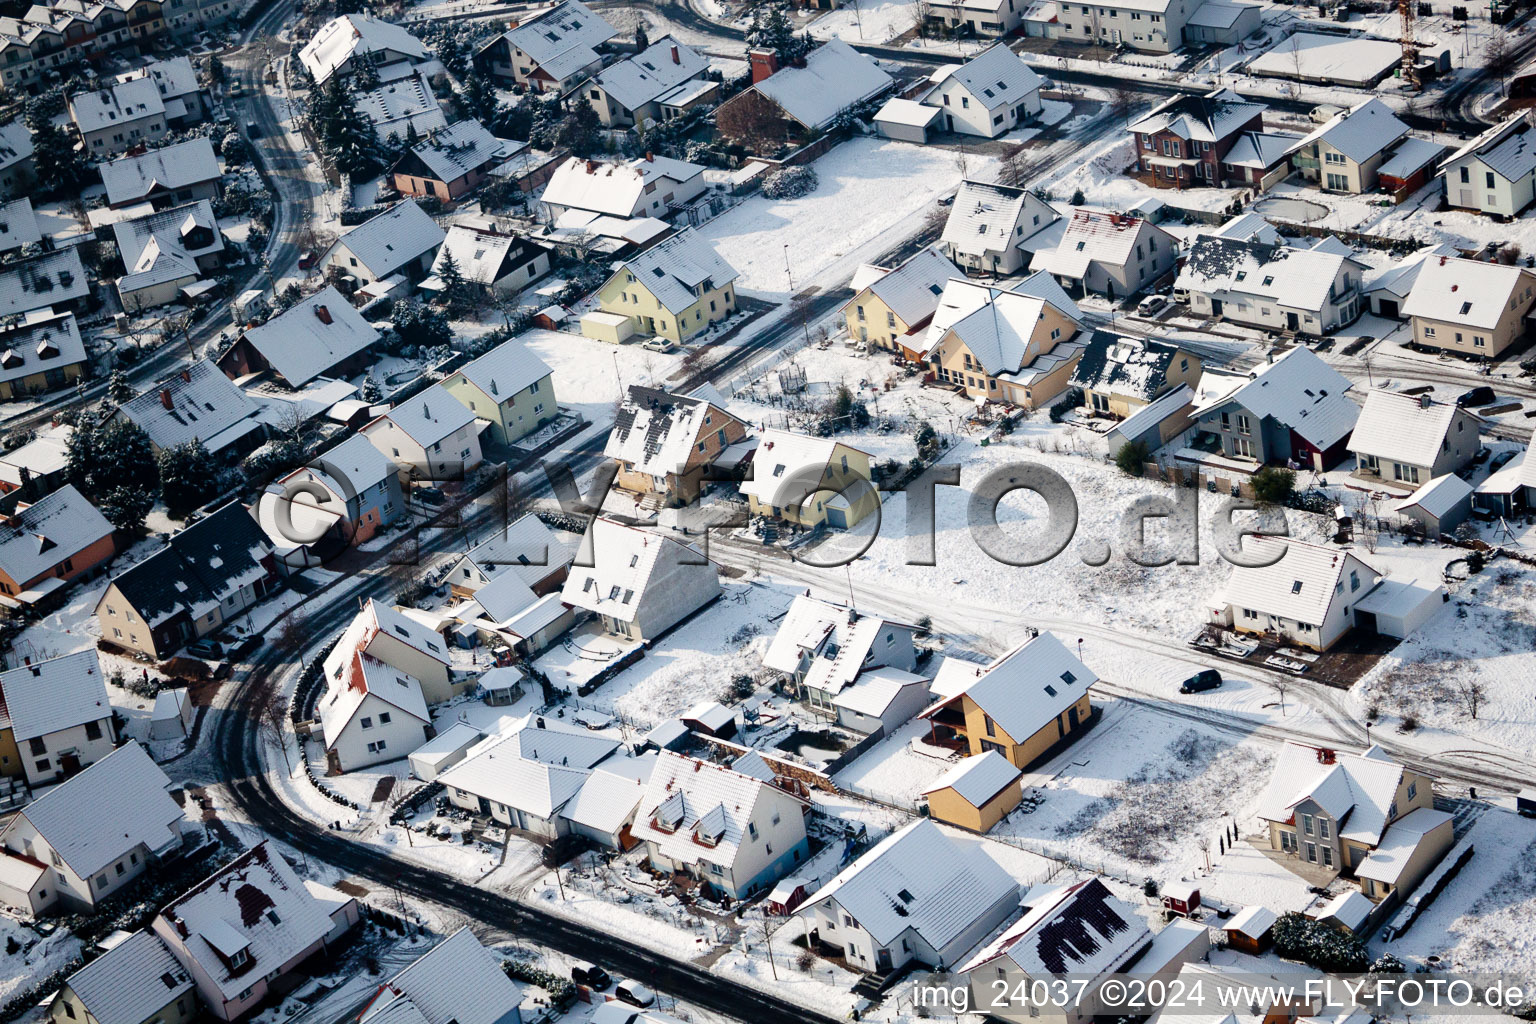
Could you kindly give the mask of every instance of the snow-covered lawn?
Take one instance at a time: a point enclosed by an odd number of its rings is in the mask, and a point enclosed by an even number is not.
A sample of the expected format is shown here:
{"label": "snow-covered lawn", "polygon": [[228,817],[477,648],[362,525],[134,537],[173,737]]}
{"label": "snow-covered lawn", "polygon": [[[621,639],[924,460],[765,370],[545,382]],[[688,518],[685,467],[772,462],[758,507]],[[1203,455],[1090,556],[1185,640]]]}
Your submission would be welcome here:
{"label": "snow-covered lawn", "polygon": [[875,44],[889,42],[914,28],[919,5],[915,0],[854,0],[841,8],[824,15],[808,28],[813,38],[821,40],[837,37],[849,42]]}
{"label": "snow-covered lawn", "polygon": [[955,761],[946,756],[948,751],[920,742],[930,731],[927,721],[915,720],[905,724],[861,756],[836,776],[835,783],[848,791],[884,803],[912,809],[924,800],[923,794],[937,779],[954,766]]}
{"label": "snow-covered lawn", "polygon": [[516,339],[542,358],[552,369],[556,400],[562,407],[571,408],[596,424],[610,424],[623,388],[632,385],[663,385],[682,358],[681,351],[665,354],[651,352],[636,344],[616,346],[574,334],[536,329],[524,333]]}

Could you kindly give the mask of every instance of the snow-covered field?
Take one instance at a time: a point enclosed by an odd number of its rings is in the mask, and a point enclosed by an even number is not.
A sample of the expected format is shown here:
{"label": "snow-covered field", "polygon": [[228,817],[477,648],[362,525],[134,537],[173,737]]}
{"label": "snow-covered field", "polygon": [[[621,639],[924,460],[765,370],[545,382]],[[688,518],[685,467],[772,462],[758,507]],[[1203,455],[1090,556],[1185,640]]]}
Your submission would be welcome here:
{"label": "snow-covered field", "polygon": [[850,42],[862,42],[874,44],[890,42],[914,28],[920,4],[913,0],[855,0],[838,9],[830,12],[811,24],[809,31],[814,39],[840,38]]}

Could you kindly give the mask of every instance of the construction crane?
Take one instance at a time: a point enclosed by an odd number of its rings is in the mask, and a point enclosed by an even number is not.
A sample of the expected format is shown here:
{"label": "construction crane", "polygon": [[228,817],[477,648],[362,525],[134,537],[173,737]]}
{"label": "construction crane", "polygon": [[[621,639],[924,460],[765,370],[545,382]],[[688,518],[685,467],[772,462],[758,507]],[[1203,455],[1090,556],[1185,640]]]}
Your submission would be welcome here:
{"label": "construction crane", "polygon": [[1400,17],[1400,29],[1402,52],[1400,67],[1400,78],[1405,89],[1416,91],[1422,88],[1422,84],[1418,69],[1418,54],[1421,47],[1415,40],[1415,24],[1418,0],[1397,0]]}

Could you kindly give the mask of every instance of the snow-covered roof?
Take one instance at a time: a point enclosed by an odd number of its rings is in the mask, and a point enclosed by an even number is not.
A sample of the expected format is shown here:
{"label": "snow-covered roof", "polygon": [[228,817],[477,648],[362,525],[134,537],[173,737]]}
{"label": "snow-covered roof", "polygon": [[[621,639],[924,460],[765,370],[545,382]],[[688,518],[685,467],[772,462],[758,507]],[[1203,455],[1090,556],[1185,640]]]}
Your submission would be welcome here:
{"label": "snow-covered roof", "polygon": [[944,81],[959,83],[989,111],[1005,106],[1010,107],[1022,102],[1032,93],[1037,92],[1042,84],[1040,78],[1006,43],[998,42],[967,62],[950,70]]}
{"label": "snow-covered roof", "polygon": [[834,38],[806,54],[804,67],[786,67],[751,87],[775,103],[791,118],[811,130],[823,128],[844,110],[878,95],[891,87],[895,80],[872,59],[858,52],[840,39]]}
{"label": "snow-covered roof", "polygon": [[1348,262],[1361,274],[1367,267],[1352,256],[1324,250],[1275,245],[1257,241],[1206,235],[1196,238],[1189,250],[1174,287],[1205,293],[1228,291],[1270,299],[1289,307],[1320,312],[1326,307],[1342,266]]}
{"label": "snow-covered roof", "polygon": [[361,54],[391,52],[422,62],[429,57],[425,46],[404,28],[366,13],[354,13],[337,17],[323,25],[299,51],[299,60],[318,84],[323,84],[344,64]]}
{"label": "snow-covered roof", "polygon": [[1508,181],[1516,181],[1536,171],[1536,134],[1523,112],[1506,119],[1491,127],[1462,146],[1440,164],[1442,172],[1469,157],[1475,157],[1491,171]]}
{"label": "snow-covered roof", "polygon": [[1267,171],[1283,162],[1300,136],[1294,133],[1282,132],[1249,132],[1242,133],[1221,160],[1225,164]]}
{"label": "snow-covered roof", "polygon": [[[840,447],[858,451],[835,438],[820,438],[778,429],[768,429],[761,432],[759,445],[753,463],[753,478],[742,482],[739,489],[742,494],[756,497],[762,505],[787,506],[810,498],[810,488],[825,479]],[[813,481],[809,473],[810,469],[820,471]]]}
{"label": "snow-covered roof", "polygon": [[1442,255],[1422,262],[1412,289],[1401,310],[1405,316],[1447,322],[1473,328],[1494,329],[1507,310],[1529,298],[1536,275],[1521,267]]}
{"label": "snow-covered roof", "polygon": [[1451,257],[1457,256],[1458,251],[1452,243],[1442,242],[1434,245],[1425,246],[1403,258],[1391,266],[1378,271],[1368,277],[1363,287],[1364,292],[1368,295],[1382,290],[1401,299],[1409,295],[1425,262],[1442,256]]}
{"label": "snow-covered roof", "polygon": [[1175,244],[1172,237],[1144,220],[1123,215],[1078,208],[1073,210],[1059,244],[1054,250],[1038,252],[1031,264],[1032,271],[1044,269],[1055,275],[1077,279],[1083,277],[1092,263],[1097,262],[1112,267],[1125,267],[1132,262],[1137,247],[1149,233],[1163,234],[1162,244],[1171,247]]}
{"label": "snow-covered roof", "polygon": [[72,94],[68,102],[72,118],[82,135],[95,132],[151,117],[165,117],[166,110],[160,91],[151,79],[138,78]]}
{"label": "snow-covered roof", "polygon": [[1357,163],[1363,163],[1381,153],[1407,134],[1410,128],[1384,103],[1374,96],[1333,117],[1291,147],[1293,153],[1320,142],[1325,143]]}
{"label": "snow-covered roof", "polygon": [[1258,815],[1265,820],[1284,823],[1292,820],[1296,804],[1310,799],[1337,821],[1339,837],[1374,846],[1381,840],[1390,821],[1404,769],[1375,746],[1360,754],[1341,751],[1329,751],[1289,741],[1281,747],[1272,770],[1270,782],[1260,799]]}
{"label": "snow-covered roof", "polygon": [[951,332],[962,341],[988,374],[1022,378],[1034,365],[1051,360],[1050,369],[1081,349],[1082,342],[1061,341],[1049,352],[1026,363],[1031,351],[1031,342],[1048,305],[1075,322],[1081,323],[1081,312],[1049,273],[1040,271],[1008,287],[977,283],[958,277],[949,281],[933,316],[924,345],[930,351]]}
{"label": "snow-covered roof", "polygon": [[[1006,251],[1026,232],[1021,222],[1028,209],[1038,207],[1057,219],[1056,213],[1025,189],[964,179],[959,186],[940,240],[967,252]],[[1029,234],[1038,228],[1032,223],[1026,227]]]}
{"label": "snow-covered roof", "polygon": [[1365,611],[1384,618],[1408,619],[1420,607],[1442,603],[1446,594],[1445,588],[1437,584],[1424,584],[1415,579],[1398,579],[1388,578],[1382,580],[1368,593],[1356,602],[1355,611]]}
{"label": "snow-covered roof", "polygon": [[533,350],[521,341],[513,339],[499,345],[461,367],[456,374],[498,403],[507,401],[534,384],[550,377],[553,371]]}
{"label": "snow-covered roof", "polygon": [[457,401],[439,382],[394,407],[380,418],[365,426],[364,432],[369,433],[375,424],[387,420],[403,431],[418,444],[427,449],[456,431],[473,423],[475,417],[465,405]]}
{"label": "snow-covered roof", "polygon": [[1181,95],[1167,100],[1127,127],[1130,132],[1152,134],[1168,131],[1185,140],[1216,142],[1225,139],[1267,109],[1263,103],[1247,101],[1230,89],[1218,89],[1206,95]]}
{"label": "snow-covered roof", "polygon": [[311,469],[325,473],[331,479],[346,482],[358,493],[383,481],[395,471],[391,461],[361,434],[352,434],[338,444],[311,459],[308,465]]}
{"label": "snow-covered roof", "polygon": [[921,714],[926,718],[962,696],[968,697],[1017,743],[1022,743],[1071,707],[1099,680],[1096,674],[1084,664],[1052,633],[1043,632],[985,666],[958,662],[946,682],[946,687],[956,685],[963,667],[969,669],[972,678],[957,695],[943,697]]}
{"label": "snow-covered roof", "polygon": [[[303,299],[265,323],[246,331],[243,337],[292,387],[300,387],[376,343],[381,334],[333,286],[328,285],[320,291]],[[401,204],[414,207],[414,203]]]}
{"label": "snow-covered roof", "polygon": [[86,352],[74,314],[70,312],[56,313],[45,310],[36,310],[26,315],[22,322],[0,332],[0,381],[18,381],[31,376],[86,362]]}
{"label": "snow-covered roof", "polygon": [[439,779],[445,786],[548,819],[574,797],[590,774],[591,767],[619,747],[616,741],[529,716],[507,737],[484,748],[443,773]]}
{"label": "snow-covered roof", "polygon": [[[1274,561],[1261,567],[1234,565],[1224,589],[1224,601],[1235,606],[1315,625],[1324,622],[1328,608],[1343,580],[1344,571],[1358,556],[1353,551],[1306,543],[1291,538],[1249,537],[1243,551],[1258,561]],[[1377,574],[1371,566],[1362,562],[1366,571],[1361,586],[1369,587]]]}
{"label": "snow-covered roof", "polygon": [[[927,247],[920,250],[894,269],[888,270],[865,264],[859,271],[867,275],[862,287],[866,287],[913,330],[924,326],[937,309],[947,282],[961,275],[961,271],[936,247]],[[856,293],[863,288],[854,287]]]}
{"label": "snow-covered roof", "polygon": [[193,203],[115,221],[112,228],[126,273],[117,283],[120,294],[189,276],[197,277],[202,274],[197,259],[224,251],[224,240],[211,205],[207,200],[199,200]]}
{"label": "snow-covered roof", "polygon": [[944,789],[952,789],[972,806],[980,808],[1022,776],[1022,772],[997,751],[989,750],[977,756],[964,757],[957,765],[946,772],[923,792],[928,795]]}
{"label": "snow-covered roof", "polygon": [[373,124],[380,143],[387,143],[392,135],[401,144],[414,131],[416,137],[423,137],[447,127],[447,120],[424,72],[412,67],[408,75],[382,81],[373,89],[357,93],[354,100],[354,107]]}
{"label": "snow-covered roof", "polygon": [[[91,878],[102,869],[141,845],[157,852],[173,839],[172,831],[184,815],[181,807],[169,794],[170,780],[138,742],[130,741],[28,804],[21,812],[54,851],[81,878]],[[94,652],[80,652],[90,655],[90,668],[95,668]],[[103,690],[98,672],[94,677],[95,687]],[[100,709],[93,709],[97,718],[102,717]]]}
{"label": "snow-covered roof", "polygon": [[532,17],[506,32],[504,37],[511,45],[527,54],[533,63],[545,68],[557,80],[600,58],[594,48],[612,38],[618,31],[579,0],[562,0],[549,9]]}
{"label": "snow-covered roof", "polygon": [[875,124],[887,123],[913,127],[926,127],[930,125],[942,115],[942,108],[926,105],[915,100],[899,97],[890,97],[880,108],[873,117]]}
{"label": "snow-covered roof", "polygon": [[67,984],[95,1024],[140,1024],[193,989],[193,982],[189,974],[175,959],[160,939],[150,931],[140,930],[70,975]]}
{"label": "snow-covered roof", "polygon": [[1386,178],[1406,179],[1421,169],[1432,163],[1436,163],[1447,147],[1435,141],[1409,135],[1401,141],[1378,168],[1378,175]]}
{"label": "snow-covered roof", "polygon": [[651,43],[645,50],[609,66],[595,76],[592,82],[625,108],[632,111],[660,98],[677,87],[709,69],[709,59],[670,35],[665,35]]}
{"label": "snow-covered roof", "polygon": [[345,246],[375,278],[386,277],[443,243],[445,232],[414,200],[407,199],[343,233],[335,244]]}
{"label": "snow-covered roof", "polygon": [[35,244],[41,241],[41,231],[29,198],[22,196],[0,205],[0,253],[8,252],[28,244]]}
{"label": "snow-covered roof", "polygon": [[631,821],[646,791],[646,787],[657,757],[653,751],[635,758],[613,757],[596,766],[582,784],[579,791],[562,812],[562,816],[574,823],[607,834],[615,834]]}
{"label": "snow-covered roof", "polygon": [[1402,50],[1398,41],[1371,36],[1304,31],[1297,31],[1249,63],[1249,72],[1280,78],[1328,81],[1370,89],[1375,79],[1400,62]]}
{"label": "snow-covered roof", "polygon": [[647,198],[663,178],[683,184],[698,178],[705,170],[704,166],[653,154],[621,162],[606,162],[570,157],[554,171],[539,199],[544,203],[569,209],[586,210],[618,217],[629,217],[648,207]]}
{"label": "snow-covered roof", "polygon": [[1271,363],[1264,364],[1234,390],[1203,402],[1196,410],[1203,414],[1232,402],[1260,418],[1270,417],[1293,430],[1320,450],[1326,450],[1348,435],[1355,425],[1360,410],[1345,394],[1353,384],[1306,347],[1298,346]]}
{"label": "snow-covered roof", "polygon": [[433,133],[412,148],[409,154],[420,161],[436,180],[451,183],[490,163],[503,161],[526,147],[526,143],[498,139],[478,121],[465,119]]}
{"label": "snow-covered roof", "polygon": [[1475,492],[1473,486],[1454,474],[1445,474],[1433,478],[1424,483],[1411,494],[1392,503],[1392,509],[1399,512],[1416,507],[1433,517],[1440,518],[1450,513],[1459,503],[1468,498]]}
{"label": "snow-covered roof", "polygon": [[[358,1019],[364,1024],[403,1021],[408,1017],[426,1024],[496,1024],[517,1019],[515,1011],[522,999],[522,991],[501,967],[499,959],[483,947],[466,925],[457,930],[386,982]],[[399,1016],[406,1005],[415,1013]]]}
{"label": "snow-covered roof", "polygon": [[247,966],[230,969],[226,958],[244,949],[259,972],[275,971],[321,940],[334,927],[330,915],[274,847],[263,841],[164,907],[159,913],[181,937],[186,949],[225,1001],[232,1000],[252,983]]}
{"label": "snow-covered roof", "polygon": [[100,170],[110,204],[115,206],[142,199],[157,191],[175,191],[206,182],[219,180],[222,172],[211,141],[205,137],[197,137],[157,149],[135,157],[118,158],[101,164]]}
{"label": "snow-covered roof", "polygon": [[928,681],[926,677],[891,666],[882,666],[859,672],[853,682],[845,684],[832,700],[833,706],[873,718],[883,716],[903,690],[920,684],[926,695]]}
{"label": "snow-covered roof", "polygon": [[577,560],[587,564],[574,566],[563,587],[562,598],[567,604],[626,622],[632,621],[646,598],[658,562],[674,560],[680,572],[717,574],[717,569],[692,544],[685,544],[652,530],[628,526],[606,518],[595,518],[582,540],[581,551],[586,557]]}
{"label": "snow-covered roof", "polygon": [[656,388],[631,385],[617,414],[604,450],[605,456],[630,464],[636,472],[655,477],[684,473],[695,452],[695,445],[706,435],[723,428],[735,419],[706,399],[672,394]]}
{"label": "snow-covered roof", "polygon": [[1321,921],[1334,920],[1351,931],[1360,927],[1369,917],[1376,905],[1356,888],[1340,893],[1314,909],[1307,912],[1310,917]]}
{"label": "snow-covered roof", "polygon": [[1066,886],[1029,893],[1030,904],[1023,916],[968,961],[960,970],[966,973],[1004,957],[1028,975],[1036,977],[1053,974],[1096,975],[1116,969],[1151,940],[1151,932],[1134,907],[1116,898],[1097,877]]}
{"label": "snow-covered roof", "polygon": [[54,251],[40,253],[0,268],[0,317],[12,317],[38,310],[50,310],[60,305],[85,298],[90,294],[91,280],[85,272],[77,246],[67,245]]}
{"label": "snow-covered roof", "polygon": [[19,505],[11,515],[0,517],[0,569],[17,587],[24,587],[36,578],[113,534],[115,528],[72,484],[65,485],[28,506]]}
{"label": "snow-covered roof", "polygon": [[[152,62],[148,64],[117,75],[114,81],[122,83],[138,80],[149,80],[153,82],[162,98],[172,100],[201,90],[196,71],[188,56],[178,56]],[[172,109],[168,103],[167,110]]]}
{"label": "snow-covered roof", "polygon": [[328,688],[317,709],[325,737],[327,749],[333,749],[341,738],[343,731],[365,705],[367,697],[371,695],[424,724],[430,724],[431,719],[419,680],[364,651],[353,649],[350,655],[348,669],[338,678],[328,678]]}
{"label": "snow-covered roof", "polygon": [[360,652],[368,653],[375,661],[384,660],[388,647],[374,643],[376,636],[384,634],[445,665],[449,663],[441,637],[431,629],[390,605],[370,598],[358,612],[324,661],[323,676],[331,681],[341,680],[353,664],[354,655]]}
{"label": "snow-covered roof", "polygon": [[432,266],[432,273],[440,278],[450,256],[467,282],[490,288],[510,273],[537,258],[546,249],[525,237],[468,225],[457,224],[450,227]]}
{"label": "snow-covered roof", "polygon": [[1229,2],[1225,0],[1205,0],[1194,11],[1185,22],[1186,27],[1195,27],[1217,29],[1231,29],[1247,11],[1262,11],[1261,5]]}
{"label": "snow-covered roof", "polygon": [[881,946],[892,945],[910,928],[932,949],[943,949],[994,905],[1017,891],[1017,883],[987,854],[980,843],[951,839],[932,821],[920,818],[887,837],[842,871],[801,905],[800,914],[831,898]]}
{"label": "snow-covered roof", "polygon": [[210,360],[204,359],[189,364],[182,370],[119,407],[118,414],[143,429],[157,448],[165,449],[198,439],[212,452],[216,452],[250,431],[260,429],[256,403],[237,387]]}
{"label": "snow-covered roof", "polygon": [[1447,438],[1458,418],[1459,409],[1455,404],[1432,399],[1427,395],[1412,395],[1376,389],[1368,392],[1348,444],[1349,451],[1415,466],[1432,466],[1447,442]]}
{"label": "snow-covered roof", "polygon": [[1253,904],[1245,907],[1237,913],[1223,926],[1223,930],[1235,932],[1254,939],[1262,938],[1278,920],[1278,914],[1261,904]]}
{"label": "snow-covered roof", "polygon": [[1433,808],[1419,807],[1390,824],[1373,850],[1356,866],[1355,873],[1357,877],[1370,879],[1396,886],[1420,844],[1430,832],[1453,820],[1449,812]]}
{"label": "snow-covered roof", "polygon": [[1268,221],[1262,215],[1250,212],[1237,215],[1216,228],[1201,233],[1216,237],[1246,241],[1255,241],[1268,245],[1282,245],[1284,240],[1279,231]]}
{"label": "snow-covered roof", "polygon": [[[466,722],[456,722],[411,752],[409,756],[411,762],[435,766],[469,748],[484,739],[484,735],[480,730]],[[503,666],[514,672],[521,676],[521,672],[510,666]]]}
{"label": "snow-covered roof", "polygon": [[569,561],[572,555],[550,529],[535,515],[529,512],[487,537],[466,552],[462,559],[471,563],[489,579],[494,579],[504,572],[515,572],[529,586],[536,585]]}
{"label": "snow-covered roof", "polygon": [[736,279],[737,273],[702,236],[692,230],[685,230],[666,239],[621,263],[618,272],[632,274],[638,283],[650,293],[662,307],[674,315],[679,315],[699,300],[705,292],[723,287]]}
{"label": "snow-covered roof", "polygon": [[0,480],[19,488],[24,481],[23,470],[33,478],[55,474],[66,468],[68,459],[68,447],[74,428],[68,424],[59,424],[55,426],[44,425],[33,440],[0,455]]}
{"label": "snow-covered roof", "polygon": [[1177,346],[1142,337],[1117,335],[1109,332],[1095,330],[1080,356],[1071,379],[1072,386],[1145,400],[1151,400],[1168,386],[1168,373],[1176,358],[1188,359]]}
{"label": "snow-covered roof", "polygon": [[113,713],[94,647],[68,655],[37,662],[0,673],[0,711],[18,743],[45,736],[77,726],[111,717]]}
{"label": "snow-covered roof", "polygon": [[24,118],[18,117],[0,127],[0,169],[7,169],[34,156],[34,150],[31,131]]}
{"label": "snow-covered roof", "polygon": [[757,804],[769,792],[777,793],[786,801],[800,803],[800,799],[762,780],[737,772],[731,768],[662,749],[657,758],[631,828],[632,835],[651,844],[660,856],[683,865],[704,861],[729,866],[734,864]]}

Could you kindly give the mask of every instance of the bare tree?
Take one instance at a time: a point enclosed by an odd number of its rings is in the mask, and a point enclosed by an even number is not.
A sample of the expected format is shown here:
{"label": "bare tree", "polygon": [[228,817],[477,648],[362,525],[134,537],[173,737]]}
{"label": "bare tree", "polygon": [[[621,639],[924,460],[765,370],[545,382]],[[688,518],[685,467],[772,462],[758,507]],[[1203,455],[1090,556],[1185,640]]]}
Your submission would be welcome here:
{"label": "bare tree", "polygon": [[1290,686],[1290,680],[1283,677],[1278,676],[1269,680],[1269,686],[1278,694],[1280,707],[1283,718],[1286,714],[1285,705],[1286,694]]}
{"label": "bare tree", "polygon": [[1491,35],[1483,49],[1483,62],[1487,71],[1499,79],[1502,94],[1508,76],[1516,69],[1520,62],[1520,57],[1507,32],[1501,30]]}
{"label": "bare tree", "polygon": [[1012,187],[1019,187],[1023,185],[1027,174],[1027,170],[1024,157],[1025,147],[1021,145],[1009,150],[1001,161],[998,180],[1000,184]]}
{"label": "bare tree", "polygon": [[748,90],[722,105],[716,112],[716,128],[721,134],[744,145],[753,152],[761,154],[775,151],[788,137],[787,127],[776,105],[754,90]]}
{"label": "bare tree", "polygon": [[1469,676],[1456,684],[1456,694],[1464,711],[1472,720],[1477,720],[1479,711],[1486,697],[1486,690],[1481,681],[1475,676]]}
{"label": "bare tree", "polygon": [[1109,102],[1110,108],[1117,118],[1122,119],[1128,118],[1130,112],[1135,106],[1138,98],[1136,92],[1127,86],[1123,85],[1118,85],[1111,90]]}
{"label": "bare tree", "polygon": [[259,730],[269,740],[279,746],[289,775],[292,775],[292,765],[288,753],[286,739],[286,730],[289,713],[289,703],[275,685],[270,685],[259,693],[254,710]]}
{"label": "bare tree", "polygon": [[914,6],[914,28],[919,39],[927,37],[928,32],[928,25],[932,12],[929,0],[919,0]]}

